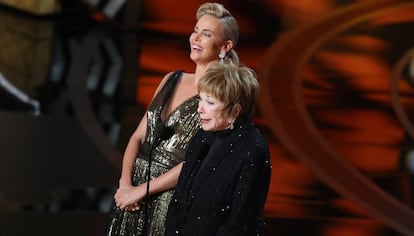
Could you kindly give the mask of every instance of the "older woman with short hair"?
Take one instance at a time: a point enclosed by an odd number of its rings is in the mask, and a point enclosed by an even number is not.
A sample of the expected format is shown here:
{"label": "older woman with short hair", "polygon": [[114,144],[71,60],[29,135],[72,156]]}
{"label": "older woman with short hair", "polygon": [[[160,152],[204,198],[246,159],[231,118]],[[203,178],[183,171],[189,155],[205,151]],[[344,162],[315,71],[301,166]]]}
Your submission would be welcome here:
{"label": "older woman with short hair", "polygon": [[269,187],[271,170],[268,145],[252,121],[252,117],[259,88],[254,71],[245,66],[221,63],[212,64],[198,83],[198,87],[200,99],[198,109],[202,126],[189,145],[176,190],[169,207],[166,225],[166,235],[226,235],[264,235],[264,224],[262,218],[262,213]]}

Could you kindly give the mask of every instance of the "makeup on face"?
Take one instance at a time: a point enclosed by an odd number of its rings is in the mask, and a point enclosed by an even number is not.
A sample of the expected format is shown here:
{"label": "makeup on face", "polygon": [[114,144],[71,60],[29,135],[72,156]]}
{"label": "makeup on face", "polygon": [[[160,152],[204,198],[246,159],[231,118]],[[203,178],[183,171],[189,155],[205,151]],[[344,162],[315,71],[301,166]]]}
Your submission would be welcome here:
{"label": "makeup on face", "polygon": [[200,99],[198,107],[198,111],[200,115],[201,122],[203,130],[208,131],[218,131],[222,130],[227,129],[232,118],[225,112],[224,112],[226,104],[218,99],[214,97],[209,94],[202,92],[199,93]]}
{"label": "makeup on face", "polygon": [[210,62],[217,59],[221,49],[224,44],[223,35],[223,31],[222,26],[219,19],[213,16],[209,15],[205,15],[200,18],[196,24],[192,33],[189,39],[191,52],[190,57],[193,61],[198,62]]}

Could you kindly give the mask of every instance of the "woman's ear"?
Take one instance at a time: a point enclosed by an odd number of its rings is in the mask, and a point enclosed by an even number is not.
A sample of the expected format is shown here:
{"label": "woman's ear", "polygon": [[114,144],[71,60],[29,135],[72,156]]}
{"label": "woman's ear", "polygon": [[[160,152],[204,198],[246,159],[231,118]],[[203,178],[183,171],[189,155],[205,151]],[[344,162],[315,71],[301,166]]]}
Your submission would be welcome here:
{"label": "woman's ear", "polygon": [[234,46],[232,41],[231,40],[227,40],[223,46],[222,49],[223,50],[227,53],[230,51],[231,51],[231,50],[233,47]]}
{"label": "woman's ear", "polygon": [[234,105],[232,109],[232,114],[234,118],[238,118],[240,114],[241,110],[241,105],[238,103]]}

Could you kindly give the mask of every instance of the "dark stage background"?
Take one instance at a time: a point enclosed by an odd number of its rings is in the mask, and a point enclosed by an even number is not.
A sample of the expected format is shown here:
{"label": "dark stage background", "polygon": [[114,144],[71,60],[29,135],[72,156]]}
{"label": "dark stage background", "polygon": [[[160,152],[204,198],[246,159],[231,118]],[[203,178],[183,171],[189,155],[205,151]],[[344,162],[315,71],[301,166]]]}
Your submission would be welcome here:
{"label": "dark stage background", "polygon": [[[349,1],[345,0],[261,0],[231,1],[219,1],[234,14],[240,25],[240,41],[237,48],[241,61],[257,71],[261,87],[255,121],[270,144],[273,167],[271,185],[264,215],[268,224],[267,235],[364,235],[414,235],[413,195],[414,141],[414,2],[406,0]],[[132,0],[0,0],[0,235],[102,235],[119,175],[122,153],[128,139],[149,103],[156,86],[167,72],[178,69],[191,71],[194,65],[189,58],[188,38],[193,29],[197,7],[204,1]]]}

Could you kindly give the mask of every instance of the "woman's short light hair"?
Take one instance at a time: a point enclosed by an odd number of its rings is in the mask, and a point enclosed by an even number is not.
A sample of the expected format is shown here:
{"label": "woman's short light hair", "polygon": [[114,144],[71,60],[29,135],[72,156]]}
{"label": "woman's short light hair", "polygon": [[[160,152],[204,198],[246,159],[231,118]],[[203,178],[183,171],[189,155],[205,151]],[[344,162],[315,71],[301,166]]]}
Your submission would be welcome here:
{"label": "woman's short light hair", "polygon": [[215,17],[219,19],[222,24],[224,32],[223,33],[225,40],[230,40],[233,44],[233,48],[228,53],[225,60],[229,60],[235,64],[239,64],[239,58],[235,50],[235,48],[238,42],[239,36],[239,29],[238,24],[236,20],[226,8],[222,4],[216,3],[212,3],[208,2],[201,5],[198,9],[196,15],[198,21],[203,15],[210,15]]}
{"label": "woman's short light hair", "polygon": [[239,116],[242,117],[252,117],[254,113],[257,97],[259,93],[259,83],[258,83],[255,71],[248,67],[243,65],[238,65],[217,62],[209,66],[204,75],[200,79],[198,85],[198,93],[203,92],[208,94],[221,101],[225,104],[225,112],[228,114],[233,115],[233,110],[236,104],[240,104],[241,108]]}

